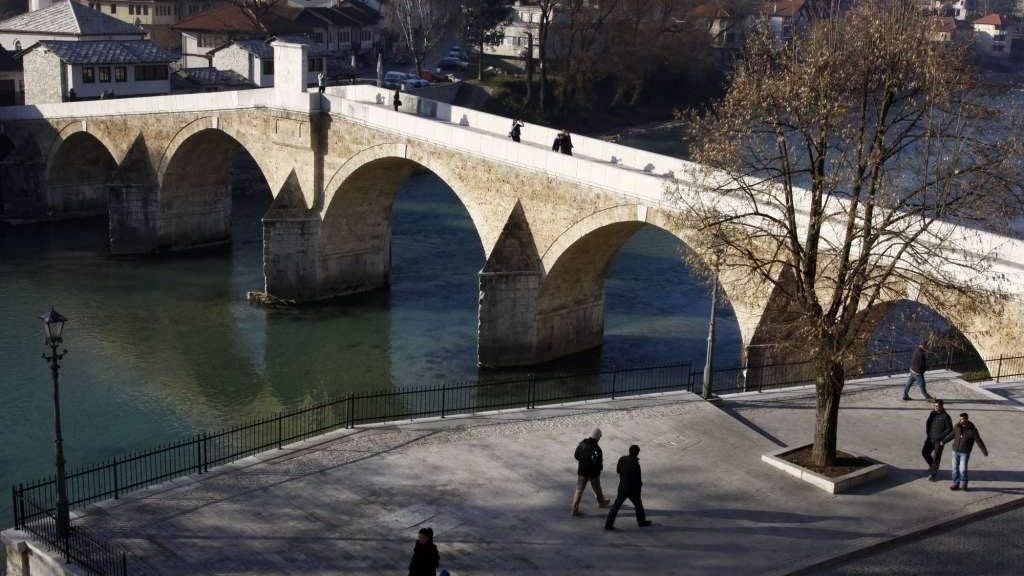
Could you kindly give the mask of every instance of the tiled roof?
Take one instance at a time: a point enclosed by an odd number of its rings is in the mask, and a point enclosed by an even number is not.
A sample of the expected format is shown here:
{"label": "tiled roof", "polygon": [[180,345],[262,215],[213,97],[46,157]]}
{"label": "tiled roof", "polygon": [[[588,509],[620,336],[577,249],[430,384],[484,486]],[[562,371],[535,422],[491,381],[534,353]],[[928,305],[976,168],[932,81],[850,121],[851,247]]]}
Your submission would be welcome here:
{"label": "tiled roof", "polygon": [[782,0],[771,4],[769,15],[774,16],[790,18],[794,17],[803,7],[805,3],[805,0]]}
{"label": "tiled roof", "polygon": [[695,7],[687,12],[687,17],[694,19],[726,19],[731,17],[730,13],[719,2],[709,2]]}
{"label": "tiled roof", "polygon": [[267,34],[285,34],[305,32],[308,27],[294,20],[299,16],[301,9],[289,7],[283,4],[275,5],[273,9],[260,17],[260,21],[265,29],[266,33],[255,25],[253,16],[246,9],[234,4],[222,4],[185,19],[173,26],[174,29],[188,31],[238,33],[261,37]]}
{"label": "tiled roof", "polygon": [[169,25],[143,25],[144,28],[148,34],[148,39],[161,48],[173,52],[181,52],[181,33],[173,28]]}
{"label": "tiled roof", "polygon": [[[228,45],[223,46],[211,51],[211,53],[232,46],[237,46],[243,50],[260,58],[273,58],[273,49],[270,43],[273,39],[269,40],[251,39],[245,40],[238,40]],[[276,38],[284,42],[308,45],[308,56],[320,56],[324,55],[326,51],[308,38],[295,36],[281,36]]]}
{"label": "tiled roof", "polygon": [[340,11],[333,8],[305,8],[298,20],[303,23],[313,26],[319,27],[324,25],[324,21],[339,27],[345,27],[360,26],[359,22]]}
{"label": "tiled roof", "polygon": [[190,83],[199,86],[217,86],[250,87],[255,86],[248,79],[232,70],[222,70],[211,67],[206,67],[202,68],[185,68],[177,70],[173,77],[186,83]]}
{"label": "tiled roof", "polygon": [[24,13],[0,23],[0,30],[66,35],[144,35],[144,31],[135,26],[105,14],[72,0],[64,0],[44,9]]}
{"label": "tiled roof", "polygon": [[372,8],[361,2],[350,0],[346,0],[332,9],[343,12],[347,16],[354,19],[362,26],[369,26],[377,24],[381,19],[381,14]]}
{"label": "tiled roof", "polygon": [[176,55],[162,50],[149,41],[144,40],[122,41],[109,40],[89,41],[65,41],[43,40],[29,48],[26,52],[42,46],[58,55],[65,62],[71,64],[132,64],[155,63],[169,63],[179,59]]}
{"label": "tiled roof", "polygon": [[998,26],[1002,26],[1010,23],[1008,18],[997,13],[992,13],[974,21],[974,24]]}

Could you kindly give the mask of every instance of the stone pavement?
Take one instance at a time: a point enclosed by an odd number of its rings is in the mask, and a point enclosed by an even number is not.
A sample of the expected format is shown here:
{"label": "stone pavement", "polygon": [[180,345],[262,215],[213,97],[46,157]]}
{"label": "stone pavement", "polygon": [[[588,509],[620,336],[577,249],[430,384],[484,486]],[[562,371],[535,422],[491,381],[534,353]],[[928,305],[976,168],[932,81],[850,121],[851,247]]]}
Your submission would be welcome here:
{"label": "stone pavement", "polygon": [[[329,435],[217,469],[208,475],[183,479],[86,510],[82,522],[144,555],[154,574],[262,574],[344,575],[403,574],[418,527],[433,526],[443,565],[455,575],[540,573],[545,575],[738,574],[783,574],[922,527],[1021,497],[1024,492],[1024,444],[1016,437],[1024,414],[993,394],[930,373],[932,393],[947,400],[950,412],[970,411],[991,450],[992,457],[973,456],[971,493],[954,493],[923,478],[924,466],[919,454],[927,408],[925,402],[900,402],[899,380],[875,380],[849,386],[841,414],[841,447],[866,453],[893,466],[888,480],[853,494],[832,497],[759,462],[760,455],[780,443],[798,444],[810,437],[814,405],[810,390],[745,395],[726,400],[720,409],[686,394],[362,428]],[[595,425],[603,428],[606,469],[633,443],[641,444],[645,504],[655,525],[640,531],[627,507],[620,516],[616,533],[602,531],[603,517],[589,494],[584,503],[585,518],[570,518],[568,511],[575,478],[574,447]],[[618,481],[607,469],[603,477],[606,492],[613,492]]]}

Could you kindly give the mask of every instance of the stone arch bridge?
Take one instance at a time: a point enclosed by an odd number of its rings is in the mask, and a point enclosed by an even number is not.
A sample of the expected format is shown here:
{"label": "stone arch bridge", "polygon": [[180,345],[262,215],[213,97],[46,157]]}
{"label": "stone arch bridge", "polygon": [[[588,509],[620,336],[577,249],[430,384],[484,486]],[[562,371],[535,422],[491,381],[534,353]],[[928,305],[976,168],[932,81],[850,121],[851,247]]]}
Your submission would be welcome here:
{"label": "stone arch bridge", "polygon": [[[481,365],[497,367],[533,364],[599,346],[604,334],[604,280],[611,259],[632,234],[644,226],[662,227],[690,246],[701,245],[673,216],[665,195],[682,161],[588,138],[577,138],[574,158],[550,152],[554,129],[527,126],[522,144],[512,143],[506,136],[511,120],[404,94],[401,112],[390,109],[391,93],[368,86],[336,87],[321,95],[305,91],[305,48],[278,42],[275,49],[277,85],[272,89],[0,108],[0,216],[10,219],[108,213],[111,251],[126,254],[188,249],[230,240],[230,166],[233,153],[241,146],[253,157],[275,198],[263,220],[265,291],[279,298],[312,301],[377,289],[389,281],[392,204],[402,184],[415,170],[428,169],[447,183],[470,213],[487,261],[480,273],[478,355]],[[733,304],[745,347],[770,340],[772,294],[743,290],[749,279],[724,274],[719,282]],[[974,316],[959,327],[985,359],[1004,353],[1021,326],[1019,306]],[[1005,240],[1004,272],[1018,278],[1024,253],[1016,241]],[[944,303],[924,302],[941,313],[949,313]]]}

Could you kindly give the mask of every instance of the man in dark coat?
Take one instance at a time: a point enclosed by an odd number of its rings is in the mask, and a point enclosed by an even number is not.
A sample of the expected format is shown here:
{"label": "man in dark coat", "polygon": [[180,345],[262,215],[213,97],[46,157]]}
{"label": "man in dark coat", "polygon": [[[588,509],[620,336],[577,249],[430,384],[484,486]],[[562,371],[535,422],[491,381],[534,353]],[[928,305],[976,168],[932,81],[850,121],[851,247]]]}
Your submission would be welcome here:
{"label": "man in dark coat", "polygon": [[574,456],[578,463],[578,477],[572,503],[571,516],[582,516],[579,507],[583,492],[589,482],[592,487],[600,507],[607,508],[610,501],[604,497],[600,481],[600,475],[603,468],[603,453],[598,443],[603,433],[599,429],[595,429],[590,436],[581,441],[575,451]]}
{"label": "man in dark coat", "polygon": [[920,343],[915,350],[908,379],[903,390],[903,401],[910,400],[909,393],[912,386],[917,383],[925,399],[930,400],[933,398],[927,392],[924,374],[927,369],[927,359],[926,361],[927,350],[924,343]]}
{"label": "man in dark coat", "polygon": [[929,466],[929,481],[937,481],[937,473],[940,465],[943,448],[942,442],[954,429],[949,415],[944,409],[943,401],[938,399],[934,401],[933,410],[929,415],[926,422],[926,439],[922,448],[922,455]]}
{"label": "man in dark coat", "polygon": [[560,150],[562,154],[572,156],[572,151],[574,147],[573,142],[572,144],[571,136],[568,130],[563,130],[561,134]]}
{"label": "man in dark coat", "polygon": [[400,97],[401,93],[401,85],[399,84],[396,88],[393,98],[393,106],[396,113],[402,105],[402,102]]}
{"label": "man in dark coat", "polygon": [[617,464],[617,470],[620,480],[617,497],[610,510],[605,523],[605,530],[614,530],[614,523],[619,510],[626,499],[632,503],[635,509],[637,522],[640,527],[650,526],[652,522],[646,519],[641,497],[642,477],[638,456],[640,449],[636,444],[629,447],[629,454],[620,458]]}
{"label": "man in dark coat", "polygon": [[968,413],[961,413],[958,422],[953,426],[953,430],[939,442],[943,444],[953,441],[953,483],[950,487],[951,490],[968,490],[968,463],[973,446],[976,442],[983,453],[987,458],[988,454],[987,448],[974,424],[969,421]]}
{"label": "man in dark coat", "polygon": [[439,565],[439,554],[437,549],[433,542],[433,531],[430,527],[419,529],[417,541],[414,548],[414,554],[410,562],[408,576],[436,576],[436,571]]}

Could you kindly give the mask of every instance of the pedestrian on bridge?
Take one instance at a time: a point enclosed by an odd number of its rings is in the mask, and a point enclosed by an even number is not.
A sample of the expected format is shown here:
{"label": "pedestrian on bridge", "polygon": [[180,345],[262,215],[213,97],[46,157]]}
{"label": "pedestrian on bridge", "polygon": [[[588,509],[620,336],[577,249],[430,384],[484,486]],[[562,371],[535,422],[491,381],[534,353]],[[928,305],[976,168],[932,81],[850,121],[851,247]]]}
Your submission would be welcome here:
{"label": "pedestrian on bridge", "polygon": [[949,489],[955,491],[959,490],[968,491],[968,464],[971,452],[976,442],[983,454],[987,457],[988,453],[987,447],[983,441],[977,428],[969,419],[967,412],[959,414],[959,420],[948,435],[940,441],[940,445],[953,441],[952,474],[953,482]]}
{"label": "pedestrian on bridge", "polygon": [[572,141],[571,136],[568,130],[562,130],[561,135],[560,150],[562,154],[572,156],[572,151],[574,147]]}
{"label": "pedestrian on bridge", "polygon": [[399,108],[402,104],[400,96],[401,92],[401,84],[397,84],[393,99],[393,106],[395,111],[397,112]]}
{"label": "pedestrian on bridge", "polygon": [[614,530],[614,524],[617,514],[627,498],[634,506],[638,525],[642,528],[653,524],[646,517],[641,498],[642,476],[638,457],[640,450],[637,445],[631,445],[628,454],[620,458],[617,464],[617,471],[620,479],[617,496],[608,514],[605,525],[605,530]]}
{"label": "pedestrian on bridge", "polygon": [[524,125],[520,120],[514,118],[511,130],[508,136],[515,142],[520,142],[521,136],[521,130]]}
{"label": "pedestrian on bridge", "polygon": [[321,94],[323,94],[325,90],[325,84],[326,80],[324,72],[320,71],[317,76],[319,92]]}
{"label": "pedestrian on bridge", "polygon": [[937,475],[943,450],[943,440],[954,430],[951,418],[945,410],[942,399],[935,399],[933,409],[926,420],[926,438],[922,450],[922,455],[929,466],[929,481],[937,481]]}
{"label": "pedestrian on bridge", "polygon": [[439,554],[437,549],[433,542],[433,530],[429,527],[419,529],[417,541],[414,547],[414,554],[410,562],[408,576],[436,576],[439,563]]}
{"label": "pedestrian on bridge", "polygon": [[919,387],[923,395],[926,400],[932,400],[926,389],[925,373],[927,369],[927,361],[926,356],[928,351],[925,346],[927,342],[921,342],[916,349],[912,361],[909,375],[903,390],[903,395],[902,400],[906,401],[910,400],[909,393],[912,386],[916,383]]}
{"label": "pedestrian on bridge", "polygon": [[576,486],[572,502],[571,513],[573,517],[583,516],[579,509],[580,501],[588,483],[591,485],[600,508],[607,508],[611,501],[604,497],[600,481],[600,475],[603,468],[603,453],[599,443],[602,433],[600,429],[596,428],[589,437],[582,440],[575,450],[574,457],[578,462],[578,474]]}

